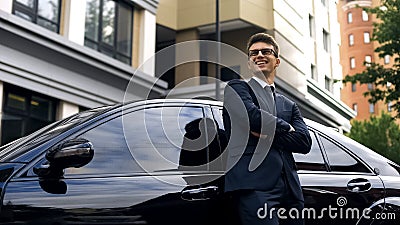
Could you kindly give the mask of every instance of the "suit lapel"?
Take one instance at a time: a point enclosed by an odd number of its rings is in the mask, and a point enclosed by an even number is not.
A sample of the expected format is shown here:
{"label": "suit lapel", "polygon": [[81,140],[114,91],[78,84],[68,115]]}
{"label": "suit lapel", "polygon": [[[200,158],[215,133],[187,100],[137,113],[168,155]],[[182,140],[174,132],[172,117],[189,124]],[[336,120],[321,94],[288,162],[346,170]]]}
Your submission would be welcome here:
{"label": "suit lapel", "polygon": [[275,105],[273,97],[271,92],[269,92],[262,87],[256,80],[252,79],[250,79],[250,80],[248,83],[255,95],[259,103],[260,109],[262,109],[268,111],[269,113],[274,114],[275,110]]}
{"label": "suit lapel", "polygon": [[281,95],[277,93],[276,94],[276,101],[275,99],[276,111],[277,115],[281,114],[279,113],[282,112],[283,108],[283,100]]}

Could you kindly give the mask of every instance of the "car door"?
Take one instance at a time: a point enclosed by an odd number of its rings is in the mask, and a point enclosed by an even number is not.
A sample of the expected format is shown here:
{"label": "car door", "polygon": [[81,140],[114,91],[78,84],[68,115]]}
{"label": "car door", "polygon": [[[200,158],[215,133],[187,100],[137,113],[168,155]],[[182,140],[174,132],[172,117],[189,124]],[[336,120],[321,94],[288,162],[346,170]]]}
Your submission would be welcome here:
{"label": "car door", "polygon": [[[190,166],[185,168],[180,165],[180,156],[185,134],[185,128],[190,122],[204,118],[204,112],[201,106],[156,106],[127,110],[123,115],[119,113],[85,129],[67,139],[86,139],[93,145],[94,157],[87,165],[79,168],[67,168],[62,176],[49,178],[39,177],[35,172],[35,168],[44,168],[47,164],[47,160],[41,155],[8,183],[5,189],[2,211],[8,213],[7,218],[0,223],[11,224],[15,223],[44,224],[218,224],[217,220],[212,220],[211,213],[218,213],[218,182],[219,174],[211,173],[200,165],[207,164],[207,156],[198,158],[199,162],[192,159],[192,163],[198,163],[200,167]],[[203,130],[204,123],[200,123],[197,128]]]}
{"label": "car door", "polygon": [[380,199],[384,196],[384,188],[382,182],[379,177],[375,174],[356,156],[352,154],[350,150],[343,147],[340,143],[340,136],[333,139],[316,130],[311,129],[310,133],[312,137],[313,144],[310,153],[306,155],[295,154],[295,159],[299,169],[299,175],[303,190],[305,201],[305,208],[303,215],[308,224],[355,224],[362,215],[369,211],[364,211],[376,201]]}

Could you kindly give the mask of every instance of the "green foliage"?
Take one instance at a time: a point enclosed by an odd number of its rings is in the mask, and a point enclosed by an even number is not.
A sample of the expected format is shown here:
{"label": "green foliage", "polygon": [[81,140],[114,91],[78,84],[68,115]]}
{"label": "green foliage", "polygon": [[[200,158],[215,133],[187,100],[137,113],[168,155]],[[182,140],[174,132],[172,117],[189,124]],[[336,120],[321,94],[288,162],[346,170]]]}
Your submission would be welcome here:
{"label": "green foliage", "polygon": [[384,156],[399,164],[400,164],[400,127],[395,122],[391,115],[387,113],[382,112],[380,117],[371,116],[369,120],[362,121],[352,120],[352,127],[349,134],[347,136],[370,148],[375,151]]}
{"label": "green foliage", "polygon": [[[364,71],[353,76],[347,75],[343,81],[345,83],[349,82],[353,83],[368,84],[373,84],[375,88],[364,93],[364,96],[370,96],[369,103],[375,103],[381,100],[386,103],[393,102],[393,108],[396,113],[396,117],[400,118],[400,48],[400,0],[382,0],[381,6],[373,8],[364,8],[365,11],[375,15],[381,21],[378,23],[374,23],[374,27],[372,36],[372,40],[377,41],[380,45],[380,47],[376,48],[375,52],[379,53],[379,57],[384,58],[386,54],[394,58],[394,65],[390,68],[384,68],[384,66],[377,63],[369,63]],[[389,86],[386,84],[392,84]]]}

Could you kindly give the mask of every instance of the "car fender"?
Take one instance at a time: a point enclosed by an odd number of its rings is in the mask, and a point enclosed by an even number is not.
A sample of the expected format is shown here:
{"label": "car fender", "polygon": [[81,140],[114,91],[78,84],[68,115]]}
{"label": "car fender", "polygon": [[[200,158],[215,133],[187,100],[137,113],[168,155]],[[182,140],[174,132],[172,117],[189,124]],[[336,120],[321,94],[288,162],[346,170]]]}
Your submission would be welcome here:
{"label": "car fender", "polygon": [[396,218],[400,218],[400,197],[386,197],[375,202],[370,206],[367,208],[371,213],[367,214],[369,215],[361,216],[357,223],[357,225],[362,224],[369,224],[376,219],[377,213],[380,213],[380,215],[386,214],[386,219],[384,219],[385,223],[383,224],[395,224]]}

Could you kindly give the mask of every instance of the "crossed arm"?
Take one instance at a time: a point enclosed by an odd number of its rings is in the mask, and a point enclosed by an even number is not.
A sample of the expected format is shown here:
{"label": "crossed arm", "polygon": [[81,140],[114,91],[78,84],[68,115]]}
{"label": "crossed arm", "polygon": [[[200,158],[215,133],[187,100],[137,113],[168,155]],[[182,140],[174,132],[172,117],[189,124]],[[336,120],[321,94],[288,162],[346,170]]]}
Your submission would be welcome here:
{"label": "crossed arm", "polygon": [[276,133],[274,137],[273,146],[281,150],[293,152],[306,154],[310,151],[312,142],[310,134],[304,121],[296,104],[294,104],[292,110],[292,119],[290,123],[296,131],[290,132],[280,133]]}
{"label": "crossed arm", "polygon": [[[266,111],[259,108],[254,102],[255,95],[252,97],[250,87],[243,81],[233,81],[228,84],[229,86],[225,93],[226,102],[228,107],[235,109],[235,107],[239,109],[238,104],[243,104],[246,110],[231,110],[230,114],[237,114],[230,118],[248,119],[250,132],[252,135],[261,138],[268,137],[272,132],[267,128],[276,128],[272,133],[274,136],[273,147],[281,150],[306,154],[311,150],[311,138],[306,125],[296,104],[293,104],[292,109],[292,114],[290,123]],[[268,132],[264,132],[266,127]]]}
{"label": "crossed arm", "polygon": [[[279,118],[267,111],[259,108],[254,102],[255,96],[251,94],[252,92],[250,86],[244,81],[234,80],[229,82],[224,94],[225,98],[224,102],[225,106],[228,110],[231,118],[235,118],[241,120],[249,120],[250,131],[257,133],[265,133],[261,130],[267,129],[273,127],[277,133],[286,133],[291,129],[291,125],[287,122],[280,118]],[[241,108],[242,105],[245,108]],[[239,120],[234,122],[240,122]]]}

